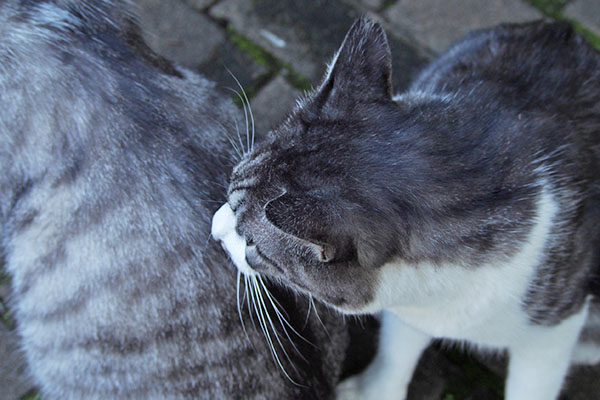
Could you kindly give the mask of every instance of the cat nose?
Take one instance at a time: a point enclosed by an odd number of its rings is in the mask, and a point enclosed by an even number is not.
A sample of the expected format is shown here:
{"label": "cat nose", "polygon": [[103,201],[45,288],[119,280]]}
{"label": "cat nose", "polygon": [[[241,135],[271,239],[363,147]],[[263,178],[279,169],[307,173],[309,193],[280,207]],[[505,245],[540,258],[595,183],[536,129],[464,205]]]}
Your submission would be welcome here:
{"label": "cat nose", "polygon": [[211,234],[215,240],[222,241],[224,237],[231,233],[233,231],[235,231],[235,216],[231,208],[228,203],[224,203],[214,215],[212,219]]}
{"label": "cat nose", "polygon": [[249,276],[257,274],[248,264],[245,257],[246,243],[244,238],[237,234],[235,229],[236,219],[234,214],[229,204],[225,203],[214,215],[212,220],[211,233],[214,239],[220,242],[223,248],[233,262],[240,271]]}

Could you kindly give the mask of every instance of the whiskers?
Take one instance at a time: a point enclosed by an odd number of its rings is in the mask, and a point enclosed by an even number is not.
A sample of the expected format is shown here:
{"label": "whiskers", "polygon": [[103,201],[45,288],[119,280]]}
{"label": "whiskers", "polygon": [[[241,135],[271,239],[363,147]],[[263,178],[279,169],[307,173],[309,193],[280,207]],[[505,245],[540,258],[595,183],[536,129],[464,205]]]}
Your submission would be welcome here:
{"label": "whiskers", "polygon": [[[249,338],[244,321],[243,314],[243,309],[246,304],[253,324],[255,323],[253,313],[270,349],[272,355],[275,362],[289,381],[298,386],[304,386],[294,381],[284,366],[284,360],[287,360],[294,370],[298,372],[286,349],[282,340],[286,340],[303,361],[308,362],[295,344],[290,335],[290,331],[296,336],[307,343],[312,344],[301,335],[291,324],[281,310],[281,306],[269,291],[263,279],[260,275],[244,275],[238,270],[236,290],[238,313],[245,334]],[[242,296],[241,289],[242,276],[244,279],[244,291]],[[280,336],[279,327],[285,336],[285,339]]]}
{"label": "whiskers", "polygon": [[236,120],[235,122],[238,144],[228,136],[227,137],[229,141],[240,158],[241,159],[249,153],[253,151],[255,139],[255,125],[254,118],[250,104],[250,102],[244,89],[239,81],[229,69],[225,67],[227,71],[233,78],[239,88],[239,92],[231,88],[226,88],[236,95],[239,99],[243,108],[245,124],[245,144],[237,122]]}

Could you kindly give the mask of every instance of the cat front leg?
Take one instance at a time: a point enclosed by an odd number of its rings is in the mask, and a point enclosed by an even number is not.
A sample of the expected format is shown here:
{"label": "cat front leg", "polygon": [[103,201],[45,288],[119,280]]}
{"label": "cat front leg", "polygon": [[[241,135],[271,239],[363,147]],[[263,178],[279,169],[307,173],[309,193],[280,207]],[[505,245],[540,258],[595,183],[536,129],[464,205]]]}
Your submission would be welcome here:
{"label": "cat front leg", "polygon": [[382,313],[378,352],[374,360],[361,374],[348,378],[337,387],[337,400],[344,400],[372,399],[381,400],[402,400],[406,398],[408,386],[411,380],[413,373],[423,351],[427,347],[431,340],[430,336],[405,324],[392,313],[384,310]]}
{"label": "cat front leg", "polygon": [[573,350],[585,321],[587,314],[587,307],[584,307],[579,313],[572,316],[555,326],[551,327],[531,327],[531,332],[523,332],[526,336],[519,343],[509,347],[509,365],[508,376],[506,384],[505,395],[505,400],[552,400],[558,397],[565,377],[568,371]]}

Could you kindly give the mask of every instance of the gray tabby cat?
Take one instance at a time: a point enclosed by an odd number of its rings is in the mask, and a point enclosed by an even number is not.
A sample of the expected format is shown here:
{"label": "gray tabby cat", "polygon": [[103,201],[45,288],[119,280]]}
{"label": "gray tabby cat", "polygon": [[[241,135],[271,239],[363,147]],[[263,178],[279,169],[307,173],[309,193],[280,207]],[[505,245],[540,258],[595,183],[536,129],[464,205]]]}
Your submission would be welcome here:
{"label": "gray tabby cat", "polygon": [[390,51],[382,27],[362,19],[351,28],[319,87],[298,105],[289,118],[235,168],[230,179],[228,200],[213,217],[212,235],[221,240],[239,269],[246,275],[265,275],[318,298],[347,314],[383,313],[378,356],[366,371],[340,384],[339,398],[403,399],[419,356],[434,337],[463,342],[480,349],[507,350],[510,358],[505,393],[507,400],[547,400],[556,398],[571,362],[600,362],[599,293],[600,239],[600,55],[566,25],[539,23],[502,26],[472,33],[453,46],[423,71],[406,93],[392,98]]}
{"label": "gray tabby cat", "polygon": [[[289,313],[288,330],[293,343],[284,336],[277,342],[273,331],[284,334],[272,307],[257,308],[262,318],[251,318],[236,296],[235,270],[217,243],[209,240],[210,217],[225,198],[225,184],[235,159],[228,135],[235,135],[236,106],[213,90],[213,84],[157,56],[143,43],[128,4],[114,0],[4,0],[0,2],[0,189],[1,245],[14,290],[12,304],[30,371],[45,399],[230,399],[329,398],[335,391],[347,342],[345,326],[334,314],[321,313],[329,337],[312,311],[306,322],[307,303],[282,290],[267,296],[264,288],[246,293],[278,301]],[[262,334],[266,327],[280,359],[276,364]],[[302,341],[289,330],[294,329],[313,344]],[[264,327],[268,315],[277,322]]]}

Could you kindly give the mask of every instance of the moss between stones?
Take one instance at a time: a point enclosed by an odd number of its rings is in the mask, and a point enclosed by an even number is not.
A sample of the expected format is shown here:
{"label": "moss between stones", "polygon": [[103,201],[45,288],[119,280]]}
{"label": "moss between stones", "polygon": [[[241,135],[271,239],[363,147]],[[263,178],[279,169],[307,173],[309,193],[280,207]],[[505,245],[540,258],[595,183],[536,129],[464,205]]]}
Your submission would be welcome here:
{"label": "moss between stones", "polygon": [[578,22],[573,20],[566,20],[571,23],[574,28],[577,32],[588,40],[596,49],[600,50],[600,35],[596,34]]}
{"label": "moss between stones", "polygon": [[41,397],[37,390],[31,390],[19,399],[20,400],[41,400]]}
{"label": "moss between stones", "polygon": [[310,90],[312,87],[310,80],[301,74],[296,72],[289,64],[283,63],[284,71],[283,75],[290,84],[297,89],[305,91]]}
{"label": "moss between stones", "polygon": [[2,299],[0,299],[0,319],[5,326],[10,330],[14,330],[16,326],[14,322],[12,317],[11,312],[8,308],[4,303]]}
{"label": "moss between stones", "polygon": [[0,285],[6,284],[10,282],[10,277],[1,264],[0,265]]}
{"label": "moss between stones", "polygon": [[271,71],[248,88],[244,88],[249,98],[252,97],[269,78],[281,71],[286,80],[295,88],[302,90],[308,90],[312,87],[310,80],[301,74],[294,70],[292,66],[279,60],[274,56],[263,48],[241,34],[231,27],[227,27],[227,31],[233,43],[242,51],[246,52],[255,62],[268,68]]}
{"label": "moss between stones", "polygon": [[[0,320],[11,330],[15,329],[15,325],[10,312],[9,308],[5,305],[4,300],[0,296]],[[7,272],[4,269],[2,264],[0,264],[0,285],[9,284],[11,279]]]}
{"label": "moss between stones", "polygon": [[239,33],[234,29],[230,27],[227,27],[227,31],[233,43],[241,50],[245,52],[255,61],[259,64],[267,67],[268,68],[277,68],[279,63],[277,59],[268,52],[244,36]]}
{"label": "moss between stones", "polygon": [[600,36],[573,19],[567,18],[562,12],[563,8],[568,4],[570,0],[525,0],[530,4],[536,8],[546,16],[553,19],[570,23],[577,32],[589,41],[592,46],[599,50],[600,50]]}
{"label": "moss between stones", "polygon": [[526,1],[546,15],[554,18],[554,16],[560,14],[563,8],[568,4],[569,0],[526,0]]}

